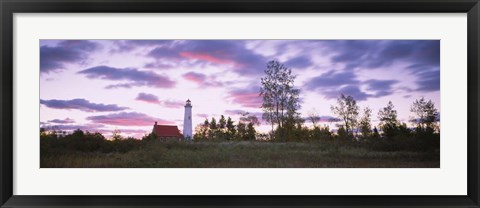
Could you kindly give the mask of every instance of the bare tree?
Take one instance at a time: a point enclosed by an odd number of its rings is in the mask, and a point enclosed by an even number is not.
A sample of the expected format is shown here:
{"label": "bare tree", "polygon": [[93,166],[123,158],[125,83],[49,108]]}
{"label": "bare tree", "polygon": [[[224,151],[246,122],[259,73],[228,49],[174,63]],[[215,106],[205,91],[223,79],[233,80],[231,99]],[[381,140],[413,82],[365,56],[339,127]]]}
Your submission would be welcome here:
{"label": "bare tree", "polygon": [[320,117],[315,109],[314,109],[308,113],[308,118],[312,123],[315,128],[317,124],[320,120]]}
{"label": "bare tree", "polygon": [[337,106],[331,106],[331,109],[333,113],[334,114],[343,120],[346,133],[350,134],[351,132],[352,134],[357,124],[358,116],[359,112],[359,108],[356,102],[352,96],[346,96],[343,94],[341,94],[340,98],[337,99]]}
{"label": "bare tree", "polygon": [[262,109],[264,113],[262,117],[268,122],[271,123],[273,129],[275,124],[280,129],[282,129],[287,121],[296,120],[299,116],[298,109],[300,108],[299,89],[294,88],[294,80],[296,76],[292,74],[291,69],[276,60],[272,60],[267,63],[267,67],[265,71],[265,76],[261,78],[261,82],[262,86],[260,91],[260,95],[263,99]]}
{"label": "bare tree", "polygon": [[414,119],[421,128],[429,128],[434,129],[436,125],[434,125],[437,120],[438,116],[438,112],[434,104],[431,100],[427,101],[422,97],[421,99],[415,101],[411,107],[410,111],[415,114],[416,118],[414,118]]}

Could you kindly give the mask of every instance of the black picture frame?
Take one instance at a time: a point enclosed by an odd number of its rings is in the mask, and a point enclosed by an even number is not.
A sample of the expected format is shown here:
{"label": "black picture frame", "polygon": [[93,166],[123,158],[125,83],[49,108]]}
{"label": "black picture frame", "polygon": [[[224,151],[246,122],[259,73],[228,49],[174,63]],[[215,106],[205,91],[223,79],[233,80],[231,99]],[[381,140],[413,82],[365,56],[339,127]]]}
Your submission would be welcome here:
{"label": "black picture frame", "polygon": [[[142,207],[370,207],[374,206],[389,207],[479,207],[479,131],[479,86],[480,35],[479,22],[480,5],[478,0],[368,0],[254,0],[147,0],[71,0],[0,0],[1,21],[1,51],[0,57],[1,69],[0,112],[1,116],[0,141],[0,201],[1,207]],[[13,110],[15,106],[13,99],[13,17],[14,13],[118,13],[128,13],[185,13],[189,12],[236,13],[256,13],[260,12],[271,13],[314,13],[318,12],[339,13],[446,13],[467,13],[468,23],[468,159],[468,194],[464,196],[374,196],[370,195],[360,196],[202,196],[37,196],[13,195],[13,152],[12,148],[13,140]]]}

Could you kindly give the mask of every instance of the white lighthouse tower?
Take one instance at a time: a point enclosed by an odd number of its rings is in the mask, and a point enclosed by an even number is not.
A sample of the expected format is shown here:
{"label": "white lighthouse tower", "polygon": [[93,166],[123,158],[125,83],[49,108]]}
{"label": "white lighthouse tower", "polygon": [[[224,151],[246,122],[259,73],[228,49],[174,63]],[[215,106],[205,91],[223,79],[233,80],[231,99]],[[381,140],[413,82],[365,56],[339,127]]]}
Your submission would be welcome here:
{"label": "white lighthouse tower", "polygon": [[183,134],[184,138],[192,139],[192,107],[191,102],[189,99],[186,101],[184,119]]}

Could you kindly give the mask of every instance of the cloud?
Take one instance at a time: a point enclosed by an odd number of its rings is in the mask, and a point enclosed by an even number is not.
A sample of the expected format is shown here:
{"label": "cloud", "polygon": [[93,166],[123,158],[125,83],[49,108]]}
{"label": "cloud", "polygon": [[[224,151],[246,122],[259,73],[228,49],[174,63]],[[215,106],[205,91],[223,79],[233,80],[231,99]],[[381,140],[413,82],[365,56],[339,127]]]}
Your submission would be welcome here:
{"label": "cloud", "polygon": [[432,70],[430,71],[426,71],[418,73],[417,76],[416,85],[417,83],[418,87],[416,90],[424,92],[440,91],[440,71],[438,70]]}
{"label": "cloud", "polygon": [[175,67],[175,65],[161,62],[159,61],[155,62],[146,63],[143,67],[149,69],[170,69]]}
{"label": "cloud", "polygon": [[40,47],[40,72],[43,73],[59,72],[65,69],[67,64],[79,64],[86,60],[91,53],[100,48],[100,45],[94,42],[85,40],[67,40],[59,43],[55,46],[51,46],[45,45]]}
{"label": "cloud", "polygon": [[227,100],[234,104],[238,104],[244,107],[257,108],[261,107],[262,103],[263,103],[262,99],[259,95],[260,89],[259,91],[259,87],[249,87],[251,88],[239,89],[235,89],[228,92]]}
{"label": "cloud", "polygon": [[81,125],[83,124],[67,125],[63,124],[53,125],[47,125],[45,124],[40,126],[41,128],[45,128],[46,130],[55,131],[71,131],[79,129],[83,131],[96,132],[102,133],[102,130],[98,128],[104,127],[104,125],[100,124],[87,124]]}
{"label": "cloud", "polygon": [[226,110],[224,113],[227,115],[241,115],[247,112],[243,110]]}
{"label": "cloud", "polygon": [[374,92],[374,97],[381,97],[390,95],[394,93],[391,86],[399,82],[396,80],[381,80],[371,79],[364,82],[365,83],[367,84],[367,90]]}
{"label": "cloud", "polygon": [[319,122],[324,122],[322,123],[331,122],[340,122],[341,120],[341,119],[331,116],[320,116],[320,118]]}
{"label": "cloud", "polygon": [[188,40],[169,45],[168,47],[164,46],[155,47],[146,55],[157,60],[170,61],[178,65],[195,63],[196,64],[208,64],[233,67],[236,72],[245,75],[258,75],[262,73],[266,65],[266,59],[264,56],[257,54],[253,51],[246,48],[246,41],[238,40]]}
{"label": "cloud", "polygon": [[127,109],[129,109],[126,107],[120,107],[114,104],[107,104],[109,105],[103,104],[91,103],[91,102],[85,99],[60,100],[53,99],[51,100],[45,100],[41,99],[39,104],[42,104],[50,108],[59,109],[64,109],[69,110],[74,109],[87,112],[98,112],[119,111]]}
{"label": "cloud", "polygon": [[147,55],[156,59],[164,60],[167,59],[179,59],[182,57],[178,54],[180,53],[176,48],[162,47],[156,47],[147,54]]}
{"label": "cloud", "polygon": [[338,98],[340,94],[344,94],[349,95],[353,97],[357,100],[364,100],[373,95],[370,95],[360,90],[359,86],[361,82],[357,78],[357,77],[353,71],[334,71],[332,70],[320,75],[321,76],[314,77],[307,81],[304,86],[309,90],[313,90],[319,92],[329,99],[334,99]]}
{"label": "cloud", "polygon": [[232,64],[236,63],[232,60],[219,58],[218,58],[211,55],[207,53],[200,53],[184,52],[180,52],[180,56],[192,59],[200,60],[205,61],[216,64]]}
{"label": "cloud", "polygon": [[88,120],[94,123],[119,126],[148,126],[153,125],[156,121],[160,124],[172,124],[172,122],[157,118],[152,117],[145,114],[134,112],[120,112],[122,113],[118,113],[96,116],[92,116],[85,118]]}
{"label": "cloud", "polygon": [[153,95],[154,94],[143,93],[139,93],[135,100],[142,101],[144,102],[156,104],[160,104],[160,102],[157,96]]}
{"label": "cloud", "polygon": [[[304,87],[309,90],[314,90],[323,94],[327,98],[332,99],[336,99],[342,93],[353,97],[358,100],[365,100],[371,97],[377,98],[390,95],[394,93],[393,85],[400,81],[394,80],[382,80],[372,79],[364,81],[358,80],[356,75],[354,71],[334,71],[332,70],[312,78],[305,83]],[[369,93],[362,91],[360,88],[364,86],[369,92]]]}
{"label": "cloud", "polygon": [[74,120],[69,118],[64,118],[66,119],[55,119],[47,121],[49,123],[53,123],[64,124],[75,123],[75,121]]}
{"label": "cloud", "polygon": [[144,93],[139,93],[136,98],[135,100],[149,103],[161,105],[161,106],[169,108],[179,108],[184,107],[185,102],[180,101],[176,100],[166,100],[162,101],[156,96],[152,94]]}
{"label": "cloud", "polygon": [[179,108],[184,107],[185,103],[186,102],[179,101],[165,100],[167,101],[162,101],[160,104],[165,107],[170,108]]}
{"label": "cloud", "polygon": [[134,68],[116,68],[105,66],[99,66],[95,67],[89,68],[77,73],[81,74],[85,74],[89,78],[94,79],[98,79],[118,81],[128,81],[128,83],[117,84],[115,85],[110,85],[105,88],[109,89],[122,87],[126,88],[130,88],[134,86],[146,86],[158,88],[171,88],[175,86],[175,82],[169,79],[168,77],[156,74],[156,73],[145,71],[140,71]]}
{"label": "cloud", "polygon": [[310,58],[309,58],[305,56],[299,56],[294,58],[293,58],[285,62],[284,65],[290,68],[297,69],[303,69],[312,66],[313,63],[311,62]]}
{"label": "cloud", "polygon": [[358,86],[352,85],[346,85],[348,86],[344,86],[338,89],[331,89],[323,91],[322,92],[325,96],[326,98],[331,99],[336,99],[342,94],[348,95],[353,97],[354,99],[358,101],[362,101],[367,99],[370,97],[374,97],[374,95],[370,94],[368,94],[360,90]]}
{"label": "cloud", "polygon": [[145,47],[158,46],[171,44],[171,43],[175,41],[169,40],[115,40],[111,49],[110,50],[111,53],[121,53],[130,52],[140,47]]}
{"label": "cloud", "polygon": [[222,86],[224,85],[220,82],[216,81],[211,77],[207,77],[206,75],[199,73],[193,72],[189,72],[187,73],[182,75],[183,78],[189,81],[197,83],[200,87],[217,87]]}
{"label": "cloud", "polygon": [[207,114],[202,113],[201,113],[194,114],[198,117],[203,118],[207,118],[210,116]]}
{"label": "cloud", "polygon": [[387,67],[396,62],[401,61],[412,64],[417,64],[432,67],[438,67],[440,63],[440,40],[341,40],[339,41],[326,41],[324,42],[327,47],[327,50],[334,51],[335,55],[331,57],[331,61],[335,63],[341,63],[345,64],[345,69],[354,69],[359,67],[372,69],[382,67]]}
{"label": "cloud", "polygon": [[326,87],[329,88],[335,88],[346,85],[351,85],[360,83],[357,79],[357,77],[354,72],[350,71],[338,71],[332,70],[315,77],[314,77],[307,81],[304,87],[305,87],[310,90],[313,90],[322,89]]}
{"label": "cloud", "polygon": [[193,72],[189,72],[185,74],[182,77],[187,80],[194,82],[199,83],[199,84],[204,82],[207,78],[206,75],[199,73]]}

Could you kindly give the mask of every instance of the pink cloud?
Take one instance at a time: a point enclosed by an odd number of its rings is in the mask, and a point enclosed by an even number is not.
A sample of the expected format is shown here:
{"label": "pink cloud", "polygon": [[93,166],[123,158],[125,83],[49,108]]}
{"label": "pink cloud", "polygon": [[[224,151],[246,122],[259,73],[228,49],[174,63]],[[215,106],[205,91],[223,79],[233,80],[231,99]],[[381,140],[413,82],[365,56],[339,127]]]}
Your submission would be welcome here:
{"label": "pink cloud", "polygon": [[198,83],[199,84],[203,83],[206,79],[207,78],[206,75],[199,73],[193,72],[189,72],[185,74],[184,73],[183,78],[185,78],[187,80]]}
{"label": "pink cloud", "polygon": [[133,112],[122,112],[120,113],[103,115],[97,116],[93,116],[87,117],[87,120],[89,120],[95,123],[105,124],[109,125],[128,126],[148,126],[153,125],[156,121],[160,124],[172,124],[172,122],[157,118],[152,117],[145,114]]}
{"label": "pink cloud", "polygon": [[188,52],[184,51],[185,52],[180,52],[180,56],[187,58],[195,59],[197,60],[201,60],[216,64],[234,64],[235,62],[231,60],[225,59],[221,59],[213,56],[207,53],[202,53],[198,52],[196,53],[192,52]]}
{"label": "pink cloud", "polygon": [[239,104],[245,107],[258,108],[262,105],[262,100],[258,92],[254,92],[237,90],[238,91],[234,91],[230,92],[228,97],[231,101],[233,103]]}
{"label": "pink cloud", "polygon": [[207,77],[206,75],[199,73],[193,72],[189,72],[181,76],[185,79],[196,83],[201,87],[216,87],[223,86],[223,84],[221,82],[215,81],[213,77]]}

